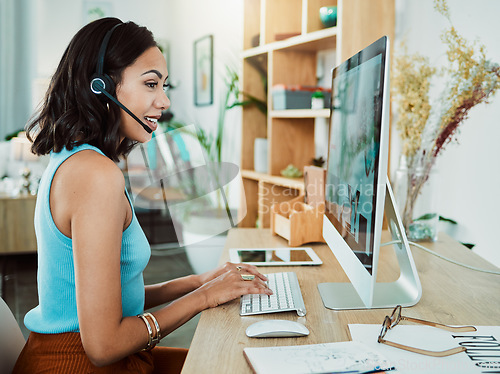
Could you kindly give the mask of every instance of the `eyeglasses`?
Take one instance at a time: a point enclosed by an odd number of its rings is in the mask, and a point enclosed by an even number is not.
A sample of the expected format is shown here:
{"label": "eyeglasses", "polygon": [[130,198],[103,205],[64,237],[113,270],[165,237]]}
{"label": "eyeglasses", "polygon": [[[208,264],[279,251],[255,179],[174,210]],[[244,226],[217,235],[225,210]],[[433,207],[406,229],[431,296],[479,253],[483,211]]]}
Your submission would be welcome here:
{"label": "eyeglasses", "polygon": [[386,316],[382,325],[382,328],[378,338],[378,342],[397,348],[420,354],[436,357],[444,357],[466,351],[466,347],[458,347],[442,351],[431,351],[412,347],[389,341],[384,339],[387,331],[395,327],[402,320],[438,328],[452,332],[472,332],[478,330],[473,326],[461,326],[455,327],[409,317],[403,316],[401,314],[402,307],[399,304],[393,311],[390,317]]}

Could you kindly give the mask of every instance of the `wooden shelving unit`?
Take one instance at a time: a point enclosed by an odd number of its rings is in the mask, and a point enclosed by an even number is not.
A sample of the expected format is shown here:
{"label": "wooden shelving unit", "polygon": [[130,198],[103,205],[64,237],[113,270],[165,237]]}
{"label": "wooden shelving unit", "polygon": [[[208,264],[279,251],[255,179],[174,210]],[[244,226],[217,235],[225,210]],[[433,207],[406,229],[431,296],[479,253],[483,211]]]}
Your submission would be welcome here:
{"label": "wooden shelving unit", "polygon": [[[241,197],[246,205],[246,216],[240,221],[239,227],[255,227],[258,221],[259,227],[270,227],[270,208],[273,203],[289,200],[304,192],[303,179],[284,178],[279,173],[291,163],[300,169],[310,164],[315,154],[314,143],[314,118],[329,118],[329,109],[319,110],[273,110],[271,88],[276,84],[316,86],[317,53],[327,50],[335,50],[337,65],[383,35],[388,35],[392,40],[394,33],[394,0],[244,0],[244,40],[242,86],[244,92],[267,101],[268,111],[267,117],[255,107],[243,107],[242,122],[242,144],[241,163],[244,192]],[[256,138],[268,138],[268,174],[254,172],[254,142]],[[323,6],[338,6],[337,27],[324,28],[319,17],[319,9]],[[263,84],[262,75],[267,79],[267,86]]]}

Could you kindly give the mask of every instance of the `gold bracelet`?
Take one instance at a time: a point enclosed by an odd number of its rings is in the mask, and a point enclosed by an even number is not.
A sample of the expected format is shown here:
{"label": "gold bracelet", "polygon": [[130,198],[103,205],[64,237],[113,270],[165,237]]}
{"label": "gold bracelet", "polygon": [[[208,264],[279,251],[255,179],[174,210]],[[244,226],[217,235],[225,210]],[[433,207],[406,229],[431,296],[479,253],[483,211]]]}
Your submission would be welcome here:
{"label": "gold bracelet", "polygon": [[151,318],[155,326],[156,330],[156,335],[153,339],[152,343],[155,345],[159,343],[161,339],[161,332],[159,324],[157,321],[157,320],[153,314],[149,313],[144,313],[145,316]]}
{"label": "gold bracelet", "polygon": [[141,318],[144,322],[147,328],[148,332],[148,342],[146,348],[145,348],[141,351],[146,351],[152,349],[153,347],[153,332],[150,324],[148,320],[143,313],[137,316],[137,317]]}

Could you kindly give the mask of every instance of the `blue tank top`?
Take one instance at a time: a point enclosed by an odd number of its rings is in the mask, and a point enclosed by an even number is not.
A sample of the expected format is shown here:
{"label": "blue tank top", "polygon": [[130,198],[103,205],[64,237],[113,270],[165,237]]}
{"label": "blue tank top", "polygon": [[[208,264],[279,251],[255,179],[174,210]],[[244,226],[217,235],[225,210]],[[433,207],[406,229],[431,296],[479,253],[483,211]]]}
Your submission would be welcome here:
{"label": "blue tank top", "polygon": [[[49,164],[42,177],[37,197],[35,212],[35,229],[37,240],[38,262],[38,285],[39,305],[27,313],[24,320],[26,326],[29,330],[40,333],[52,333],[79,332],[79,325],[77,312],[72,240],[60,232],[53,220],[49,202],[51,184],[58,167],[69,157],[82,150],[91,150],[103,154],[98,148],[84,144],[69,151],[65,149],[58,153],[51,153]],[[122,234],[121,254],[120,259],[121,283],[122,309],[123,317],[132,316],[143,313],[144,309],[145,296],[143,272],[149,260],[151,253],[149,244],[142,229],[139,224],[132,205],[132,221]],[[130,204],[130,198],[126,190],[127,198]]]}

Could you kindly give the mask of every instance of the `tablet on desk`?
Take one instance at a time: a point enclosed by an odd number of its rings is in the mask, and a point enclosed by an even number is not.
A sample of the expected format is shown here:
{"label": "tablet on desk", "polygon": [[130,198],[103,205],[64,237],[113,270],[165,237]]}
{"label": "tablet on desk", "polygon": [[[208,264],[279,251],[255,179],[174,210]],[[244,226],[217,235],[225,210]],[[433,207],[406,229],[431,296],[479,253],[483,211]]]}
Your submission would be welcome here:
{"label": "tablet on desk", "polygon": [[234,263],[243,263],[252,264],[258,266],[274,266],[297,265],[319,265],[323,263],[311,247],[294,248],[290,247],[282,247],[280,248],[233,248],[229,250],[230,261]]}

